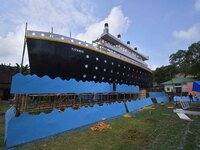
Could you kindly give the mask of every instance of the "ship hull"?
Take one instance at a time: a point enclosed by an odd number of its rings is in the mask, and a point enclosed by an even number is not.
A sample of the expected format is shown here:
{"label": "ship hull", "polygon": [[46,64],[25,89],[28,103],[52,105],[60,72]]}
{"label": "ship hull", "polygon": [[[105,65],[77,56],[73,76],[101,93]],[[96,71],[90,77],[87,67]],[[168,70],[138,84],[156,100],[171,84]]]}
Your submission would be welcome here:
{"label": "ship hull", "polygon": [[66,43],[57,41],[42,39],[27,38],[27,43],[29,59],[31,74],[35,74],[41,77],[47,75],[52,78],[59,77],[63,79],[69,79],[73,78],[77,80],[88,81],[115,83],[133,85],[137,85],[142,88],[148,88],[152,86],[152,73],[148,70],[136,65],[130,63],[107,54],[94,49],[92,49],[71,43]]}

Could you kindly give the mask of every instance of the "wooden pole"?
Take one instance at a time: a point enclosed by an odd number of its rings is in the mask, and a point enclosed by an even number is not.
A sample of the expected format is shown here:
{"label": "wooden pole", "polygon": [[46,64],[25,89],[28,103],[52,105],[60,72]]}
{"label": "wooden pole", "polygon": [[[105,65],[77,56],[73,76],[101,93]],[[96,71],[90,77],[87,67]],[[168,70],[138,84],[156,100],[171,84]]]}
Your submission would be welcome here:
{"label": "wooden pole", "polygon": [[24,42],[23,49],[22,58],[21,62],[20,73],[22,73],[22,70],[24,58],[26,45],[26,35],[28,23],[26,21],[25,31]]}

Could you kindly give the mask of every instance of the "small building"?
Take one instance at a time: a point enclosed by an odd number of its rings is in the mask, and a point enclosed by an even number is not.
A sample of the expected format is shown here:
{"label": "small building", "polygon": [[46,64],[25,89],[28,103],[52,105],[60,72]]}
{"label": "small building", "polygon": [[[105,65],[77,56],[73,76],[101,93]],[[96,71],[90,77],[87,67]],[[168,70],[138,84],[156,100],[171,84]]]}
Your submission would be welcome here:
{"label": "small building", "polygon": [[12,81],[12,72],[4,71],[0,71],[0,100],[8,100],[10,97],[11,79]]}
{"label": "small building", "polygon": [[164,88],[165,92],[169,94],[169,95],[173,94],[180,95],[187,95],[188,93],[188,88],[187,84],[194,81],[194,79],[188,78],[174,78],[170,80],[162,83],[160,84],[164,85]]}

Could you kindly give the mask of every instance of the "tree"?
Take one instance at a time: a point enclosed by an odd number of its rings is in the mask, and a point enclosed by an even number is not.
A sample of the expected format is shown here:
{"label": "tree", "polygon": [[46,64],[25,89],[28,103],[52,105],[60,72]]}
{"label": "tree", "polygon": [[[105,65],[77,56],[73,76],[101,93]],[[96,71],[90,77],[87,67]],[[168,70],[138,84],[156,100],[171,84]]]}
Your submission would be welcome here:
{"label": "tree", "polygon": [[164,66],[157,68],[156,69],[153,74],[154,78],[154,82],[155,81],[159,83],[161,83],[171,79],[174,75],[178,73],[177,69],[175,65],[167,65],[169,66]]}
{"label": "tree", "polygon": [[179,50],[175,53],[171,54],[169,58],[170,65],[166,66],[161,66],[163,67],[157,68],[154,72],[154,81],[161,83],[165,81],[169,80],[174,77],[175,74],[180,73],[184,74],[185,76],[189,74],[194,76],[199,79],[200,77],[200,42],[196,42],[198,43],[194,43],[188,47],[188,50]]}
{"label": "tree", "polygon": [[15,70],[15,73],[20,73],[20,70],[22,74],[30,74],[30,69],[27,63],[24,67],[24,65],[22,66],[17,63],[16,64],[15,68],[14,66]]}
{"label": "tree", "polygon": [[196,42],[198,43],[194,43],[190,46],[189,47],[187,52],[187,56],[188,64],[190,64],[190,73],[198,78],[200,78],[200,42]]}
{"label": "tree", "polygon": [[177,52],[170,55],[169,60],[170,64],[175,66],[178,70],[178,72],[179,72],[185,75],[185,77],[188,73],[189,74],[190,63],[189,62],[187,56],[187,51],[185,50],[178,50]]}
{"label": "tree", "polygon": [[30,74],[30,69],[28,65],[22,66],[21,68],[21,64],[20,66],[17,62],[16,65],[17,66],[12,66],[9,64],[10,65],[0,64],[0,71],[7,72],[12,72],[13,74],[20,73],[20,69],[22,69],[22,74]]}

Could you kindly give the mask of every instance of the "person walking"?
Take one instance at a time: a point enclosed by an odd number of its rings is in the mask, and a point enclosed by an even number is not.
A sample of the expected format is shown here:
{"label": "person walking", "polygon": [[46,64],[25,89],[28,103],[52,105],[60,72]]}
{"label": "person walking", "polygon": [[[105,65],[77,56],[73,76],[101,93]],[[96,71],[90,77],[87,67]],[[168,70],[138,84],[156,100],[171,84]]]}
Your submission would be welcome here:
{"label": "person walking", "polygon": [[193,97],[191,93],[189,95],[190,102],[194,102],[193,99]]}

